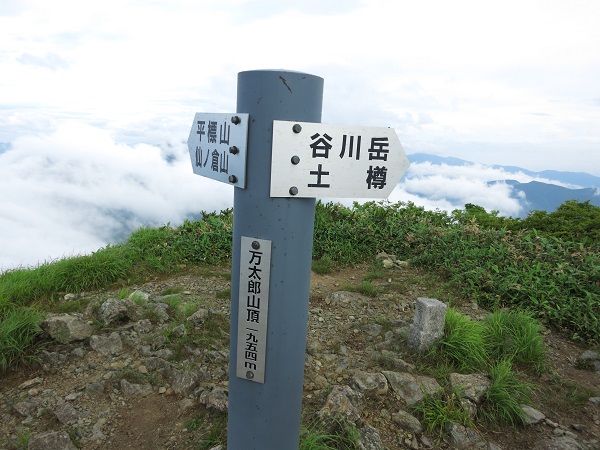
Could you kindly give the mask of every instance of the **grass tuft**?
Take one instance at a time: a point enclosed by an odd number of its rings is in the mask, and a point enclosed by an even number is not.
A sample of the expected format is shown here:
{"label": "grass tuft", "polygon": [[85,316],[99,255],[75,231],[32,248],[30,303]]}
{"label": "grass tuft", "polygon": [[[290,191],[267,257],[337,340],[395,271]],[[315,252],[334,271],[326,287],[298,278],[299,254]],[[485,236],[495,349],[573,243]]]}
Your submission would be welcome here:
{"label": "grass tuft", "polygon": [[485,365],[487,358],[483,329],[479,322],[474,321],[452,308],[448,308],[445,323],[444,335],[436,346],[432,347],[431,351],[427,354],[427,358],[432,361],[438,361],[450,368],[460,372],[470,372],[479,370]]}
{"label": "grass tuft", "polygon": [[530,313],[515,311],[502,310],[493,313],[484,319],[484,335],[489,354],[495,360],[506,358],[510,359],[513,363],[525,365],[533,365],[539,374],[542,370],[546,356],[546,352],[540,332],[540,324]]}
{"label": "grass tuft", "polygon": [[530,404],[530,397],[532,389],[531,385],[519,379],[513,371],[510,359],[502,359],[491,366],[490,370],[491,384],[484,396],[482,407],[478,410],[481,417],[488,422],[497,423],[504,423],[512,426],[523,425],[524,414],[521,405],[526,404]]}

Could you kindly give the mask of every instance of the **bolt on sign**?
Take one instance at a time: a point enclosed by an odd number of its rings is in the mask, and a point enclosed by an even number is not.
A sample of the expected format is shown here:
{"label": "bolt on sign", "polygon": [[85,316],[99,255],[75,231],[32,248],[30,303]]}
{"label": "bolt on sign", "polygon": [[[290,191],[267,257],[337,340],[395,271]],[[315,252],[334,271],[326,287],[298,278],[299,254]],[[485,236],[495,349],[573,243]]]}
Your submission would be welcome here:
{"label": "bolt on sign", "polygon": [[270,197],[387,198],[408,168],[409,162],[393,128],[378,127],[344,126],[316,123],[281,121],[273,121],[273,134]]}
{"label": "bolt on sign", "polygon": [[194,173],[241,188],[245,188],[246,160],[247,152],[248,114],[196,113],[188,139],[188,145]]}
{"label": "bolt on sign", "polygon": [[260,383],[264,383],[266,349],[269,290],[271,250],[271,241],[241,236],[239,294],[238,341],[236,363],[236,376],[241,378]]}

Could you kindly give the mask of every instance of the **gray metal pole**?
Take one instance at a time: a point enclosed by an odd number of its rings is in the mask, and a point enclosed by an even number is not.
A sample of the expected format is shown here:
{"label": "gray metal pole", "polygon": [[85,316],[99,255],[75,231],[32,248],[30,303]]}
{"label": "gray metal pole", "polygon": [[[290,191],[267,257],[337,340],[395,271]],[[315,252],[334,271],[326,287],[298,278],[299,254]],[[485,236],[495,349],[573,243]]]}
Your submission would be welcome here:
{"label": "gray metal pole", "polygon": [[[315,207],[315,198],[270,198],[271,158],[273,120],[320,122],[323,96],[323,78],[304,73],[274,70],[245,71],[238,74],[237,113],[250,113],[246,178],[246,189],[235,189],[232,270],[229,387],[228,450],[294,450],[298,449],[303,384]],[[272,241],[265,374],[264,384],[253,382],[236,376],[236,360],[238,340],[240,253],[242,236]]]}

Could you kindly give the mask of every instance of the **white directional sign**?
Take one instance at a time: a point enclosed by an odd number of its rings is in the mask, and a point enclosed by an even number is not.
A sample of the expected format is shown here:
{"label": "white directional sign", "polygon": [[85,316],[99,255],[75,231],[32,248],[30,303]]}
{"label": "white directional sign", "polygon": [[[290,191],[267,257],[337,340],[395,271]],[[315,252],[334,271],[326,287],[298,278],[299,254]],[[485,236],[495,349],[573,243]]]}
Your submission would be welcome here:
{"label": "white directional sign", "polygon": [[245,188],[248,124],[249,114],[196,113],[194,119],[188,140],[188,146],[194,173],[238,187]]}
{"label": "white directional sign", "polygon": [[302,122],[273,121],[273,132],[270,197],[367,198],[387,198],[408,168],[409,162],[402,148],[394,129],[382,127],[354,127]]}

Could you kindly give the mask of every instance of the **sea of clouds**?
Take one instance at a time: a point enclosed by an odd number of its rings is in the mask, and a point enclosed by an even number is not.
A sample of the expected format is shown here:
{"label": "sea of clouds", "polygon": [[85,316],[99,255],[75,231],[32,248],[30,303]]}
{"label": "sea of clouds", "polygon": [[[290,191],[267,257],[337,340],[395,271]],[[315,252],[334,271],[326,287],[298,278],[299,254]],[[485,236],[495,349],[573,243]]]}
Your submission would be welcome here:
{"label": "sea of clouds", "polygon": [[[187,145],[182,141],[158,145],[118,143],[112,133],[97,127],[73,122],[62,124],[46,136],[22,136],[0,149],[0,231],[0,271],[12,268],[33,266],[60,258],[90,253],[109,244],[121,242],[134,230],[141,226],[157,226],[168,223],[176,227],[186,219],[198,219],[201,211],[216,211],[233,206],[233,187],[193,174]],[[522,182],[535,180],[550,182],[521,173],[508,173],[501,169],[475,164],[457,166],[426,163],[413,163],[408,172],[388,199],[393,202],[413,202],[428,209],[452,210],[463,207],[467,203],[473,203],[507,216],[517,216],[522,211],[519,197],[513,196],[511,186],[501,183],[488,185],[489,181],[512,179]],[[345,204],[351,204],[353,200],[341,200]]]}

